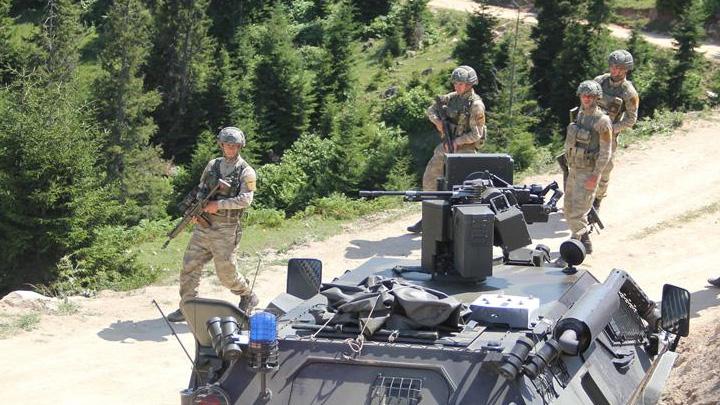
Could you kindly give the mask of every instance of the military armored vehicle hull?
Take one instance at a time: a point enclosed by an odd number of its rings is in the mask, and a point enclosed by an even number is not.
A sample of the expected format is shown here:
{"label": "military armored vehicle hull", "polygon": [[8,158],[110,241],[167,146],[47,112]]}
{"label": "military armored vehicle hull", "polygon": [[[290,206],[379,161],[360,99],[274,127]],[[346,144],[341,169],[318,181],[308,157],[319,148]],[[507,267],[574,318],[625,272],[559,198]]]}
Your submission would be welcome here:
{"label": "military armored vehicle hull", "polygon": [[[258,404],[425,405],[444,404],[541,405],[656,404],[677,355],[674,351],[680,337],[689,334],[690,297],[686,289],[665,285],[661,306],[651,300],[625,271],[615,270],[603,281],[578,266],[584,258],[583,245],[576,241],[564,242],[559,252],[569,264],[566,269],[550,265],[547,247],[525,248],[530,242],[526,226],[528,212],[536,223],[554,211],[555,193],[549,206],[535,190],[549,190],[541,187],[496,187],[491,181],[477,179],[460,187],[455,185],[447,200],[422,201],[424,229],[421,262],[376,258],[330,282],[322,283],[322,264],[317,259],[292,259],[288,265],[287,292],[273,299],[266,310],[247,315],[228,302],[198,298],[187,301],[182,308],[197,343],[189,387],[180,394],[182,404]],[[463,156],[462,169],[476,174],[483,164],[469,165]],[[514,198],[522,192],[530,198]]]}
{"label": "military armored vehicle hull", "polygon": [[[656,404],[676,355],[673,350],[677,335],[660,329],[655,331],[638,313],[632,302],[621,291],[618,307],[610,313],[605,325],[584,351],[574,356],[559,350],[541,361],[539,354],[552,338],[558,323],[594,287],[605,285],[584,270],[568,276],[560,269],[501,265],[481,284],[438,283],[424,274],[405,273],[401,281],[442,290],[469,306],[483,294],[538,298],[540,305],[527,328],[509,328],[506,323],[470,322],[459,332],[441,333],[436,337],[419,334],[378,335],[358,340],[359,331],[317,326],[310,313],[312,308],[327,305],[327,298],[320,294],[301,301],[278,319],[277,366],[267,373],[254,371],[243,356],[232,362],[224,362],[214,350],[206,332],[205,322],[211,316],[231,314],[230,304],[199,299],[187,308],[189,314],[197,304],[199,316],[190,318],[191,328],[198,339],[195,362],[197,369],[185,394],[189,398],[207,386],[222,391],[230,404],[608,404]],[[340,284],[359,285],[369,276],[398,277],[392,269],[399,264],[410,266],[417,264],[375,259],[335,281]],[[516,370],[508,361],[520,338],[531,339],[528,352],[519,351],[519,366]],[[280,296],[271,307],[277,308],[287,305],[289,296]],[[533,360],[544,369],[527,370]],[[239,310],[234,314],[239,320],[245,317]],[[608,311],[598,308],[606,318]]]}

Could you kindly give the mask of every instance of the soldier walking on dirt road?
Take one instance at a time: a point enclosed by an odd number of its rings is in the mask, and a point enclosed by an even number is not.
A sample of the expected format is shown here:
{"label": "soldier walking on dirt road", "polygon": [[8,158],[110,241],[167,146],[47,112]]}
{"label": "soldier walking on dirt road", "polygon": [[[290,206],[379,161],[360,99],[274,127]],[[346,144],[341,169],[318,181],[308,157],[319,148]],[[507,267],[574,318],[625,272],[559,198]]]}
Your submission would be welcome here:
{"label": "soldier walking on dirt road", "polygon": [[199,192],[207,194],[221,179],[230,184],[230,188],[221,188],[203,209],[208,215],[210,225],[206,227],[196,225],[183,259],[183,267],[180,277],[180,293],[181,299],[180,308],[168,315],[168,319],[173,322],[185,321],[181,305],[188,299],[197,296],[202,269],[210,260],[214,258],[215,271],[222,285],[228,288],[235,294],[241,296],[239,307],[247,312],[258,304],[258,298],[251,290],[245,277],[238,273],[236,265],[236,251],[242,235],[241,221],[244,210],[251,205],[256,187],[256,172],[238,153],[246,144],[245,135],[240,129],[233,127],[225,127],[218,133],[218,141],[223,153],[223,157],[211,160],[206,167],[200,179]]}

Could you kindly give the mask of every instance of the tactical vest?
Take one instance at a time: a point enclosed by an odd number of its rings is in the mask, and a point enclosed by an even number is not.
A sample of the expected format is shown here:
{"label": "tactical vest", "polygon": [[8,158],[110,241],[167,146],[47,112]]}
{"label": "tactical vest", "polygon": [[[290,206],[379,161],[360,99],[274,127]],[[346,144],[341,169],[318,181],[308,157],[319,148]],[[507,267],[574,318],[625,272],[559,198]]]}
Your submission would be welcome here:
{"label": "tactical vest", "polygon": [[[241,186],[241,177],[243,172],[249,165],[243,160],[241,164],[233,169],[233,171],[226,176],[222,176],[220,168],[221,164],[221,159],[217,158],[213,164],[208,174],[206,182],[206,186],[208,190],[211,190],[218,182],[221,179],[229,183],[230,187],[227,189],[219,189],[211,199],[212,200],[218,200],[236,197],[239,193]],[[223,216],[230,216],[234,217],[242,215],[245,210],[228,210],[220,209],[217,214]]]}
{"label": "tactical vest", "polygon": [[600,148],[600,133],[595,129],[595,125],[602,116],[602,112],[597,110],[593,115],[586,115],[581,111],[578,115],[576,121],[569,124],[567,130],[567,134],[565,142],[565,153],[567,158],[568,166],[576,168],[593,168],[598,157]]}
{"label": "tactical vest", "polygon": [[629,92],[629,81],[625,80],[618,86],[611,86],[611,78],[609,74],[605,74],[599,82],[603,92],[603,97],[598,101],[598,105],[606,112],[613,123],[619,122],[623,117],[626,108],[623,97]]}
{"label": "tactical vest", "polygon": [[470,97],[464,97],[456,93],[449,97],[446,107],[446,113],[451,126],[451,130],[458,136],[466,135],[470,128],[470,121],[471,109],[474,102],[481,100],[481,97],[473,92]]}

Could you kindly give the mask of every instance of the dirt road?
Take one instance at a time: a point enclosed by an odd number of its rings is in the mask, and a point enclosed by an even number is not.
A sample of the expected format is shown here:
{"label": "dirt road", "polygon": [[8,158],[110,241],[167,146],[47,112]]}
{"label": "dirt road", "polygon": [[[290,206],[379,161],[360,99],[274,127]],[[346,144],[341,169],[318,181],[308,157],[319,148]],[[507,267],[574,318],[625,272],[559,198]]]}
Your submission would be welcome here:
{"label": "dirt road", "polygon": [[[705,281],[708,276],[720,275],[715,257],[720,248],[720,171],[713,167],[720,144],[717,137],[720,115],[717,111],[705,119],[691,120],[671,137],[659,137],[633,146],[619,154],[609,194],[601,213],[608,228],[594,239],[597,250],[586,264],[602,280],[615,266],[629,271],[652,298],[660,298],[662,283],[673,283],[691,290],[693,302],[693,338],[683,349],[692,366],[698,350],[704,349],[716,323],[720,322],[719,289],[708,288]],[[190,372],[190,363],[151,303],[155,298],[167,312],[176,306],[177,289],[175,285],[155,286],[127,293],[104,293],[93,299],[75,298],[81,312],[68,316],[44,314],[38,328],[0,341],[0,371],[5,389],[2,402],[34,404],[178,404],[178,391],[185,386]],[[323,242],[315,242],[289,252],[287,257],[317,257],[323,260],[326,280],[375,256],[419,258],[420,238],[404,233],[404,227],[417,219],[418,213],[398,218],[386,217],[356,224],[345,233]],[[682,404],[688,388],[702,382],[710,386],[708,395],[717,395],[720,373],[693,376],[689,370],[674,382],[667,403]],[[554,252],[569,234],[559,214],[547,225],[532,225],[534,237],[550,246]],[[264,303],[283,290],[285,275],[281,269],[268,269],[258,279],[258,291]],[[202,282],[201,294],[235,301],[234,297],[217,285],[213,276]],[[177,326],[181,340],[189,350],[193,350],[192,338],[185,324]],[[558,176],[541,176],[526,181],[546,182]],[[704,358],[705,363],[720,368],[718,360]],[[12,308],[0,307],[0,311],[18,311]]]}
{"label": "dirt road", "polygon": [[[478,3],[471,0],[431,0],[428,4],[430,8],[443,9],[447,9],[471,12],[475,10],[479,7]],[[671,48],[675,47],[673,38],[666,35],[655,33],[643,32],[644,39],[655,46],[666,48]],[[709,43],[704,43],[695,50],[705,55],[710,60],[716,62],[720,62],[720,45]],[[493,6],[487,6],[488,12],[500,19],[510,19],[515,20],[518,15],[516,10],[508,8]],[[629,38],[631,30],[611,23],[608,27],[612,35],[618,38],[625,39]],[[530,24],[537,24],[536,14],[526,11],[520,11],[520,17],[523,22]]]}

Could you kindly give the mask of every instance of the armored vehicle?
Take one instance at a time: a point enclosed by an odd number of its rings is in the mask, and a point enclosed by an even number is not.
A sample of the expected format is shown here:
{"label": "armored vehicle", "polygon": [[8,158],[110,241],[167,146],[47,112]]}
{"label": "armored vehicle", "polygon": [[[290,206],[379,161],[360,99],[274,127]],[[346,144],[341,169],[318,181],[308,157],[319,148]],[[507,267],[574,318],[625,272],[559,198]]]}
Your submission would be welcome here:
{"label": "armored vehicle", "polygon": [[560,269],[549,262],[549,248],[540,245],[531,250],[526,222],[544,222],[554,210],[560,192],[555,186],[512,186],[512,160],[506,155],[449,155],[440,193],[433,194],[401,193],[423,203],[422,261],[375,258],[329,282],[322,283],[322,263],[316,259],[291,259],[288,266],[287,292],[273,299],[267,309],[246,314],[228,302],[198,298],[188,301],[182,308],[197,345],[188,388],[181,392],[181,404],[405,404],[516,404],[656,404],[676,357],[675,347],[689,329],[690,297],[687,291],[671,285],[664,286],[661,304],[652,301],[625,271],[615,269],[602,281],[580,267],[585,253],[579,241],[565,241],[559,251],[568,266]]}

